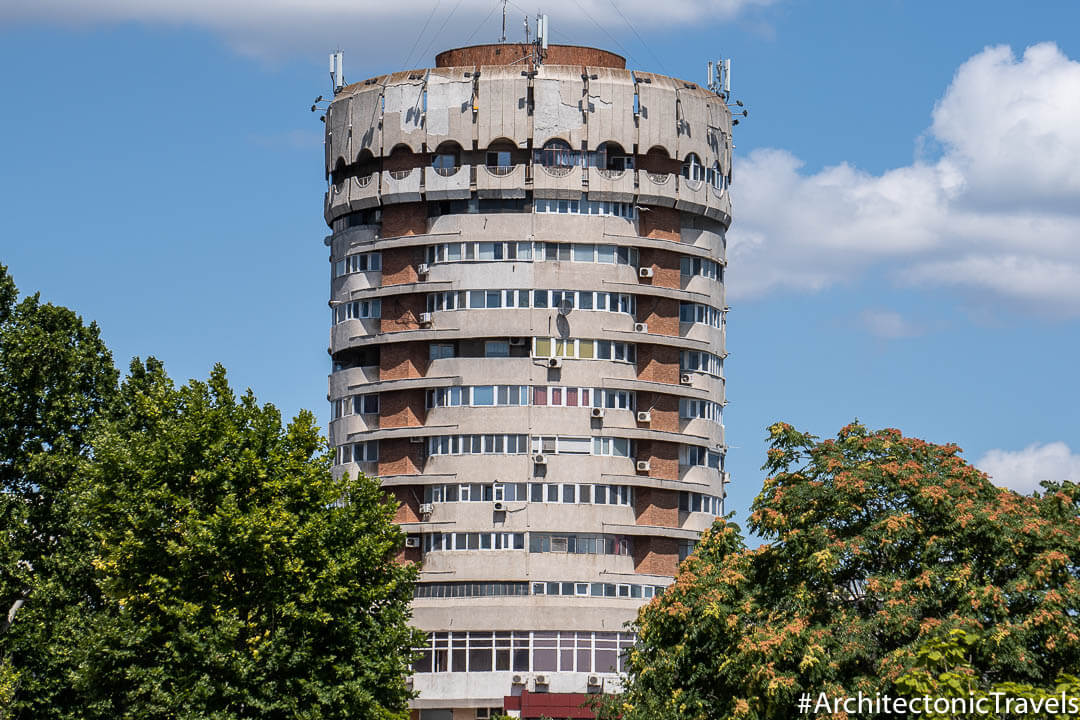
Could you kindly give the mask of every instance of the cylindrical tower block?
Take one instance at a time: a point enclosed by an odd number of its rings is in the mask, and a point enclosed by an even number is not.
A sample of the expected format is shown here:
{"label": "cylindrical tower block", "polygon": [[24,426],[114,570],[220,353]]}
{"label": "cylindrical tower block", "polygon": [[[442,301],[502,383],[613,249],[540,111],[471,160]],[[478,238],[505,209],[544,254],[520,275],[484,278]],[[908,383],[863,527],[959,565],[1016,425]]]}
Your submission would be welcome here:
{"label": "cylindrical tower block", "polygon": [[513,62],[534,48],[505,43],[447,50],[432,69],[394,73],[347,86],[334,97],[326,116],[326,164],[332,307],[330,396],[337,471],[374,474],[400,504],[397,519],[409,538],[401,560],[422,563],[413,619],[430,637],[415,668],[416,708],[429,718],[476,718],[476,708],[514,708],[529,718],[528,696],[538,691],[576,708],[582,693],[616,690],[623,652],[634,640],[623,628],[641,605],[671,582],[681,560],[724,507],[725,232],[731,221],[731,117],[723,97],[692,83],[624,68],[622,57],[589,47],[551,46],[540,65]]}

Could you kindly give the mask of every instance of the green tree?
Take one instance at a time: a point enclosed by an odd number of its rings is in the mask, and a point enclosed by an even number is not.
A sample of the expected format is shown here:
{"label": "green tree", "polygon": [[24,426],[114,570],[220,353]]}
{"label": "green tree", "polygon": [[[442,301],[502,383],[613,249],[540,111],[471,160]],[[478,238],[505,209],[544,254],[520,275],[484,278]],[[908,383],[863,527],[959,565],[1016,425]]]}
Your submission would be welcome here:
{"label": "green tree", "polygon": [[[1053,717],[1059,720],[1080,720],[1080,678],[1067,674],[1059,675],[1053,687],[1040,687],[1031,683],[1001,682],[985,687],[979,672],[972,666],[971,655],[985,639],[976,633],[955,628],[925,638],[916,649],[916,657],[911,669],[897,680],[896,687],[902,697],[960,699],[968,703],[955,706],[961,712],[953,712],[951,707],[945,713],[936,711],[920,713],[927,720],[952,720],[962,718],[1002,718],[1011,716],[1034,717]],[[970,712],[972,700],[982,703]]]}
{"label": "green tree", "polygon": [[79,521],[93,535],[92,563],[101,598],[96,621],[77,646],[78,668],[70,680],[95,717],[145,719],[334,718],[360,717],[378,720],[407,717],[407,661],[421,637],[407,625],[415,567],[393,562],[404,538],[392,521],[394,509],[373,478],[332,477],[330,453],[306,410],[284,427],[274,406],[259,406],[250,391],[237,400],[218,365],[207,380],[176,389],[155,360],[144,364],[134,361],[108,418],[94,435],[94,460],[86,465],[78,495]]}
{"label": "green tree", "polygon": [[5,266],[0,265],[0,719],[20,695],[35,694],[43,703],[58,702],[66,690],[63,654],[54,655],[50,638],[68,624],[67,612],[75,598],[85,594],[86,574],[70,564],[73,556],[62,549],[71,541],[71,483],[77,466],[88,456],[90,422],[116,392],[117,373],[96,325],[87,325],[71,310],[42,302],[37,294],[19,300],[16,287]]}
{"label": "green tree", "polygon": [[856,423],[844,428],[835,440],[820,441],[783,423],[770,427],[771,445],[764,468],[771,474],[753,505],[748,525],[768,542],[747,550],[735,524],[719,522],[704,535],[696,553],[682,564],[676,583],[642,610],[635,626],[640,640],[630,655],[627,694],[604,703],[603,714],[626,718],[787,718],[794,714],[798,694],[826,692],[833,697],[895,691],[896,682],[915,665],[922,641],[954,627],[982,633],[983,641],[972,647],[970,661],[983,689],[1008,682],[1050,687],[1059,676],[1080,666],[1080,486],[1045,484],[1042,496],[1024,496],[992,486],[984,474],[962,460],[955,445],[938,446],[888,430],[873,432]]}
{"label": "green tree", "polygon": [[157,361],[135,362],[122,386],[95,325],[86,326],[71,310],[41,303],[37,295],[18,301],[15,285],[0,266],[0,720],[91,719],[374,718],[407,718],[406,664],[420,637],[407,625],[415,568],[393,562],[405,538],[392,522],[394,510],[373,478],[332,477],[330,455],[310,413],[303,412],[285,427],[274,406],[258,404],[250,391],[237,399],[219,366],[207,381],[176,388]]}

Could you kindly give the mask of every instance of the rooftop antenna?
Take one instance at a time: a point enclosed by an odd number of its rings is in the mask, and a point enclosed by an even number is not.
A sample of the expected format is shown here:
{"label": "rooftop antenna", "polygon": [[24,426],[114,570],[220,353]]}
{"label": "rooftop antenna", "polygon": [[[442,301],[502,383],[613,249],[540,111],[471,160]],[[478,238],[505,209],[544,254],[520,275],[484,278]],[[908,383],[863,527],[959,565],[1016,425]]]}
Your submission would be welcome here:
{"label": "rooftop antenna", "polygon": [[339,50],[329,55],[329,67],[333,91],[336,95],[344,86],[343,67],[343,52]]}
{"label": "rooftop antenna", "polygon": [[525,40],[525,44],[528,45],[530,41],[530,26],[526,15],[523,20],[524,24]]}
{"label": "rooftop antenna", "polygon": [[502,0],[502,31],[500,41],[501,43],[505,43],[507,39],[506,36],[506,16],[507,0]]}

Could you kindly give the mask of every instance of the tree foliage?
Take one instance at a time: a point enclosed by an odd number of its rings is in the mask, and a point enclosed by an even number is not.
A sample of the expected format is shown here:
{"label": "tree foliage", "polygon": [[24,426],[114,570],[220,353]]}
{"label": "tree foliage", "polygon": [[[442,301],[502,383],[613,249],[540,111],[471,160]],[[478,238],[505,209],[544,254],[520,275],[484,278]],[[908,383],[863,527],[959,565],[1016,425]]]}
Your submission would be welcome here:
{"label": "tree foliage", "polygon": [[[968,702],[957,707],[965,712],[927,712],[920,715],[928,720],[957,720],[961,718],[1001,718],[1013,716],[1054,717],[1058,720],[1080,720],[1080,679],[1076,675],[1061,673],[1052,686],[1041,687],[1029,682],[1001,682],[985,687],[980,674],[972,665],[971,655],[984,640],[979,634],[958,627],[924,638],[916,649],[916,656],[912,668],[896,681],[897,690],[904,697],[920,697],[962,699]],[[972,700],[982,701],[971,711]]]}
{"label": "tree foliage", "polygon": [[824,443],[783,423],[770,427],[771,445],[764,469],[771,473],[753,504],[748,526],[768,541],[757,549],[747,549],[735,525],[718,521],[683,565],[675,584],[641,611],[636,626],[640,641],[630,657],[627,694],[606,704],[605,715],[627,718],[785,718],[793,715],[798,694],[826,692],[833,697],[891,691],[917,661],[919,644],[954,627],[981,634],[983,641],[970,648],[970,663],[983,689],[1007,682],[1051,686],[1060,674],[1080,668],[1080,486],[1045,484],[1042,496],[1023,496],[993,486],[984,474],[961,459],[958,448],[904,437],[896,430],[871,431],[854,423]]}
{"label": "tree foliage", "polygon": [[[306,410],[285,426],[273,405],[259,405],[250,390],[237,398],[219,365],[206,381],[175,387],[157,360],[135,361],[120,387],[95,327],[85,327],[69,311],[38,305],[36,298],[4,309],[0,407],[4,447],[2,507],[7,516],[0,538],[0,590],[5,601],[26,600],[13,623],[0,636],[0,718],[114,719],[369,718],[384,720],[407,717],[407,663],[420,638],[408,623],[415,567],[393,562],[405,539],[392,520],[395,507],[372,478],[333,478],[330,452]],[[4,274],[0,298],[15,295]],[[50,354],[35,359],[35,346]]]}
{"label": "tree foliage", "polygon": [[62,668],[68,667],[62,653],[54,655],[52,637],[62,636],[68,624],[68,608],[87,591],[85,573],[79,573],[65,548],[70,539],[73,511],[71,487],[78,465],[88,457],[90,425],[116,391],[117,373],[96,325],[87,325],[71,310],[42,302],[37,294],[19,300],[16,287],[6,268],[0,265],[0,719],[20,696],[36,695],[41,703],[61,703],[60,696],[67,691]]}

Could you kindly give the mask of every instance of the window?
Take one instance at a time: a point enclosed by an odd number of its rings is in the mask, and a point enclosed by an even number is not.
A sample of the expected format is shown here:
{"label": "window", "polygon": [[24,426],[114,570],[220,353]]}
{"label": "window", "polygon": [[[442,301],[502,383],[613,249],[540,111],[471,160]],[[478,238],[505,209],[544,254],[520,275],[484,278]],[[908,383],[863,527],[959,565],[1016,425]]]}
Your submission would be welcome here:
{"label": "window", "polygon": [[586,504],[604,504],[633,506],[633,495],[631,486],[617,485],[603,485],[560,483],[529,483],[529,494],[530,502],[534,502]]}
{"label": "window", "polygon": [[524,533],[498,532],[462,532],[454,533],[426,533],[422,535],[422,546],[423,552],[474,550],[523,550],[525,546]]}
{"label": "window", "polygon": [[569,173],[572,168],[580,164],[580,154],[574,151],[566,141],[557,138],[548,141],[543,148],[535,152],[534,163],[543,166],[551,175],[564,175]]}
{"label": "window", "polygon": [[532,532],[529,536],[529,553],[547,553],[554,552],[576,554],[621,555],[631,555],[631,537],[618,535],[600,535],[574,534],[564,535]]}
{"label": "window", "polygon": [[695,351],[680,351],[680,369],[683,371],[699,371],[719,377],[723,377],[723,361],[720,357],[707,352]]}
{"label": "window", "polygon": [[431,361],[432,360],[457,357],[454,344],[431,343],[429,352]]}
{"label": "window", "polygon": [[533,357],[551,357],[589,359],[614,360],[632,363],[636,361],[636,347],[630,343],[599,340],[548,338],[534,338]]}
{"label": "window", "polygon": [[348,274],[360,272],[377,271],[381,270],[381,254],[376,252],[374,253],[365,253],[350,255],[343,259],[335,263],[335,278]]}
{"label": "window", "polygon": [[723,281],[723,266],[716,262],[708,259],[692,257],[682,257],[680,261],[680,267],[681,275],[687,277],[699,275],[710,279]]}
{"label": "window", "polygon": [[490,168],[507,168],[511,166],[511,155],[509,150],[489,150],[486,154],[486,166]]}
{"label": "window", "polygon": [[460,166],[460,147],[453,143],[444,143],[438,147],[432,157],[432,166],[437,175],[444,176],[450,176],[456,173]]}
{"label": "window", "polygon": [[531,452],[546,454],[588,454],[627,457],[631,457],[632,443],[628,438],[600,438],[553,436],[533,436],[531,442]]}
{"label": "window", "polygon": [[705,170],[699,157],[696,154],[692,153],[685,158],[682,168],[682,174],[685,179],[695,183],[699,183],[705,180]]}
{"label": "window", "polygon": [[510,356],[509,345],[509,341],[485,341],[484,350],[484,357],[506,358]]}
{"label": "window", "polygon": [[480,454],[523,454],[528,452],[528,435],[476,434],[474,435],[453,435],[435,436],[428,438],[428,454],[432,456],[441,455]]}
{"label": "window", "polygon": [[705,324],[717,328],[721,328],[723,324],[723,313],[717,308],[704,304],[696,303],[680,302],[680,322]]}
{"label": "window", "polygon": [[334,318],[335,322],[340,323],[350,319],[370,319],[379,318],[381,314],[381,300],[377,299],[370,300],[359,300],[340,304],[334,310]]}
{"label": "window", "polygon": [[680,398],[680,417],[686,419],[702,418],[713,421],[718,424],[722,424],[722,406],[718,403],[710,401],[686,398]]}
{"label": "window", "polygon": [[337,418],[347,415],[376,414],[379,412],[379,395],[375,393],[358,395],[339,399],[334,403],[334,417]]}
{"label": "window", "polygon": [[700,446],[694,446],[682,445],[680,448],[680,464],[687,466],[704,466],[715,469],[719,469],[720,463],[720,454]]}
{"label": "window", "polygon": [[723,502],[722,498],[705,494],[684,491],[680,493],[680,502],[679,509],[683,512],[702,512],[718,516],[723,514]]}
{"label": "window", "polygon": [[361,463],[378,461],[378,441],[369,441],[342,445],[337,448],[337,464],[345,464],[351,462]]}
{"label": "window", "polygon": [[563,214],[620,217],[630,220],[636,219],[637,215],[636,206],[632,203],[590,200],[583,194],[579,199],[566,200],[568,199],[538,198],[534,199],[534,212],[541,214]]}

